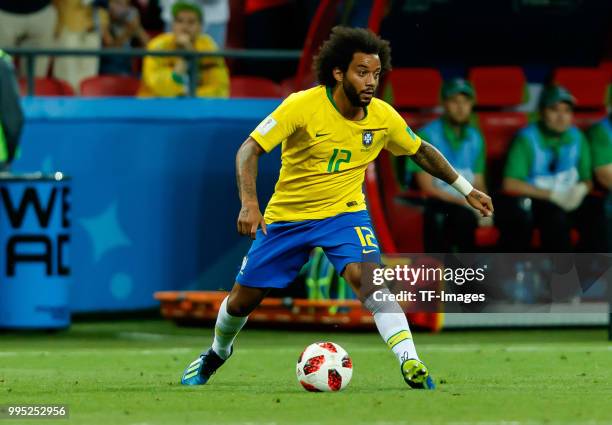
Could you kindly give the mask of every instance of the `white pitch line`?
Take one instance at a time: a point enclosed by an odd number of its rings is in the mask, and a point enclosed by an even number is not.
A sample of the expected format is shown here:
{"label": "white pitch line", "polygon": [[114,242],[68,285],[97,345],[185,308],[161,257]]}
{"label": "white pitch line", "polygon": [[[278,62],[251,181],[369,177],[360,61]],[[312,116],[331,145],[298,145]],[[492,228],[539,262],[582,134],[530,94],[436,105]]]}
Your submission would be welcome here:
{"label": "white pitch line", "polygon": [[173,335],[167,334],[152,333],[142,332],[120,332],[116,333],[117,337],[121,339],[129,339],[139,341],[158,341],[166,339],[173,337]]}

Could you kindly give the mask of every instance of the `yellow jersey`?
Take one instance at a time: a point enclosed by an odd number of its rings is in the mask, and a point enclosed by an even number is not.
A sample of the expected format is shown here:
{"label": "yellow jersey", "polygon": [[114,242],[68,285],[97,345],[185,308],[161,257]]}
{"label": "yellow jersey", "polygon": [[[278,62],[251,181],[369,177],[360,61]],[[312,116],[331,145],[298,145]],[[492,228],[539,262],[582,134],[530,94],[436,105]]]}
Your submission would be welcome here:
{"label": "yellow jersey", "polygon": [[[138,95],[140,97],[175,97],[187,95],[188,90],[187,82],[183,76],[174,73],[174,67],[179,57],[167,57],[145,56],[143,63],[142,78],[141,86]],[[202,57],[199,62],[199,70],[196,97],[228,97],[230,84],[228,70],[222,57]],[[147,46],[147,50],[177,50],[175,35],[171,33],[163,33],[152,39]],[[200,52],[205,52],[218,50],[214,41],[208,34],[199,34],[193,47]]]}
{"label": "yellow jersey", "polygon": [[381,150],[385,149],[396,155],[413,155],[421,145],[421,139],[413,133],[404,120],[390,105],[374,97],[366,110],[366,116],[360,121],[347,120],[339,111],[332,98],[331,90],[322,85],[291,95],[250,134],[267,153],[282,142],[281,171],[273,196],[266,208],[264,216],[266,223],[281,221],[296,221],[327,218],[342,213],[366,210],[365,197],[362,190],[366,166],[376,158]]}

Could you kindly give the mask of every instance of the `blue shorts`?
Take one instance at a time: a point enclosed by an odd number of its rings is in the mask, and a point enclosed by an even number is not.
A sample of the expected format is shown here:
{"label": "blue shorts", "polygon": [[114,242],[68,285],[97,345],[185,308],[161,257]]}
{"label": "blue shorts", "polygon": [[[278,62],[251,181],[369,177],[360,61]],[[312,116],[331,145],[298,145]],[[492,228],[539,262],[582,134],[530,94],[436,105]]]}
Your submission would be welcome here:
{"label": "blue shorts", "polygon": [[325,219],[290,222],[276,222],[267,226],[267,236],[259,229],[248,253],[244,258],[241,268],[236,278],[237,282],[244,286],[264,288],[285,288],[295,279],[301,268],[308,260],[310,252],[314,247],[321,247],[339,274],[343,272],[347,264],[355,262],[380,262],[380,251],[372,227],[368,211],[363,211],[344,213]]}

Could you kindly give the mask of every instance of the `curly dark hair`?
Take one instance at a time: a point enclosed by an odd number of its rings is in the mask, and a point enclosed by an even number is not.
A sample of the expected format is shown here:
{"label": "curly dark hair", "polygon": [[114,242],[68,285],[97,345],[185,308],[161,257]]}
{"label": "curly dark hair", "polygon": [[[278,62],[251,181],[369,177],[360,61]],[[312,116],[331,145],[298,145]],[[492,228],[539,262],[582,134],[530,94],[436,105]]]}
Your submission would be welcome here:
{"label": "curly dark hair", "polygon": [[353,58],[354,53],[376,54],[379,56],[381,64],[381,75],[390,70],[391,70],[391,50],[389,42],[382,39],[370,30],[340,26],[337,26],[332,29],[330,38],[324,42],[320,49],[318,54],[314,59],[314,69],[318,82],[329,87],[335,86],[336,81],[333,75],[333,69],[337,67],[344,72],[346,72]]}

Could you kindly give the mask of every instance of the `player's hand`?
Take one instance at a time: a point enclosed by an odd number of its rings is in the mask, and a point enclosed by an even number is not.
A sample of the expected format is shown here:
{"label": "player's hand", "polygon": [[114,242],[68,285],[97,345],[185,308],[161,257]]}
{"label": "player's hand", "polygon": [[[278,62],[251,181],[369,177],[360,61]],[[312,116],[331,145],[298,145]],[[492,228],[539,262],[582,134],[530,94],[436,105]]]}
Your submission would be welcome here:
{"label": "player's hand", "polygon": [[242,206],[239,215],[237,225],[238,232],[242,235],[249,236],[255,240],[257,228],[261,225],[264,235],[267,235],[267,226],[257,204],[246,204]]}
{"label": "player's hand", "polygon": [[467,197],[466,195],[466,199],[470,206],[479,211],[483,217],[492,217],[494,210],[491,198],[486,194],[474,188]]}

